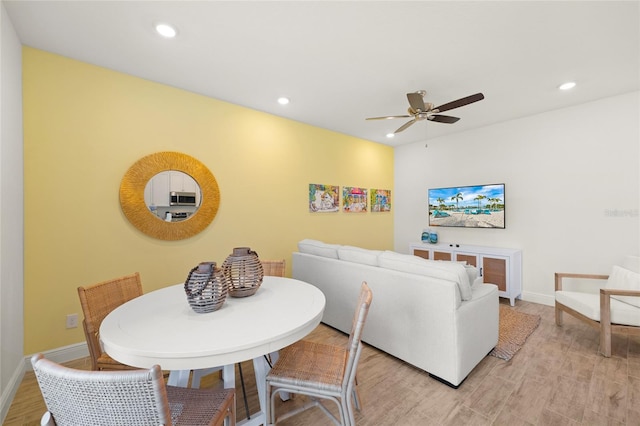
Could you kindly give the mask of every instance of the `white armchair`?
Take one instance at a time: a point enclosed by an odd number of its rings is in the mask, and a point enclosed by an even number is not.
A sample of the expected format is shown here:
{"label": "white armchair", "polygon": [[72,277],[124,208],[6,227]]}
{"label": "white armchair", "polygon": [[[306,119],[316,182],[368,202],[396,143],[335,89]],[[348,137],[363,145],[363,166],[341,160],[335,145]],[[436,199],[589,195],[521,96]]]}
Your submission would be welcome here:
{"label": "white armchair", "polygon": [[[555,273],[555,301],[556,323],[559,327],[563,325],[563,313],[565,312],[581,320],[600,331],[600,352],[606,357],[611,357],[611,337],[612,333],[640,334],[640,257],[632,256],[627,256],[621,266],[613,266],[611,274],[607,275],[568,273]],[[599,288],[599,293],[590,293],[563,289],[563,279],[583,279],[592,280]]]}

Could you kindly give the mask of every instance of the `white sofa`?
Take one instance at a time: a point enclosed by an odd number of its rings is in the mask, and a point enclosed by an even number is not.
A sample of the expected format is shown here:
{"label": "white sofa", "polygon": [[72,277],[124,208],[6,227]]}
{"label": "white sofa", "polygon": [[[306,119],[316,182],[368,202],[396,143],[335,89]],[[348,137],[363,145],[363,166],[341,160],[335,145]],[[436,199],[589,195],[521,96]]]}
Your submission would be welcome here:
{"label": "white sofa", "polygon": [[363,341],[427,372],[434,377],[454,387],[458,387],[475,366],[494,348],[498,340],[499,308],[497,285],[483,283],[477,277],[477,269],[454,262],[429,261],[415,256],[386,251],[368,250],[356,247],[328,244],[314,240],[303,240],[298,243],[298,251],[292,254],[292,274],[294,278],[313,284],[323,292],[327,300],[322,322],[345,333],[349,333],[361,283],[365,280],[373,291],[373,300],[363,334]]}

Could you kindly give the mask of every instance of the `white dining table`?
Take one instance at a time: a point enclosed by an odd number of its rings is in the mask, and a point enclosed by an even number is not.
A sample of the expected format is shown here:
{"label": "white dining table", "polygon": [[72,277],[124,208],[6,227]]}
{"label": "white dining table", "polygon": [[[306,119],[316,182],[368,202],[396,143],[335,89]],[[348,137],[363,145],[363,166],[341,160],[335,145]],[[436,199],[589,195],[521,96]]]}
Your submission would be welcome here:
{"label": "white dining table", "polygon": [[103,321],[100,328],[100,338],[106,353],[119,362],[141,368],[149,368],[158,363],[162,369],[172,371],[167,384],[179,386],[187,386],[190,370],[223,367],[224,387],[235,388],[235,363],[253,360],[261,412],[237,424],[252,425],[266,424],[266,376],[270,368],[264,356],[277,351],[303,338],[316,328],[321,321],[325,305],[325,298],[322,292],[311,284],[289,278],[265,276],[259,289],[253,296],[239,298],[228,297],[220,309],[210,313],[200,314],[193,311],[189,306],[182,283],[147,293],[124,304],[112,311]]}

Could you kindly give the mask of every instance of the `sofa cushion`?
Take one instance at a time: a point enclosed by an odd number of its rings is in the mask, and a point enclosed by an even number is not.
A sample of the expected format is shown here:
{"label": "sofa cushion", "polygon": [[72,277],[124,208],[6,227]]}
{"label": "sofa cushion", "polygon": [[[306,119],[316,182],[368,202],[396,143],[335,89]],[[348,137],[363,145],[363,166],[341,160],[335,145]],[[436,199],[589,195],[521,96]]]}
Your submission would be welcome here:
{"label": "sofa cushion", "polygon": [[479,277],[478,275],[477,279],[476,277],[472,283],[471,281],[471,285],[472,289],[483,284],[484,284],[484,282],[483,277]]}
{"label": "sofa cushion", "polygon": [[472,287],[476,284],[479,277],[479,273],[477,268],[472,265],[465,264],[463,265],[467,274],[469,282]]}
{"label": "sofa cushion", "polygon": [[323,257],[338,259],[338,249],[341,245],[329,244],[316,240],[309,239],[305,239],[298,242],[298,248],[299,252],[304,253],[311,254]]}
{"label": "sofa cushion", "polygon": [[347,245],[338,247],[338,258],[341,260],[374,266],[378,266],[378,256],[383,252],[378,250],[370,250],[352,246],[345,246]]}
{"label": "sofa cushion", "polygon": [[[630,290],[640,291],[640,274],[616,265],[614,266],[605,286],[605,288],[611,289]],[[637,307],[640,307],[640,297],[612,295],[611,298],[624,302]]]}
{"label": "sofa cushion", "polygon": [[454,262],[463,265],[468,276],[469,282],[472,288],[475,285],[484,283],[479,274],[478,268],[472,265],[469,265],[467,261],[456,261]]}
{"label": "sofa cushion", "polygon": [[430,261],[417,256],[403,254],[390,251],[385,251],[378,256],[379,265],[380,267],[442,279],[454,282],[458,285],[462,300],[470,300],[472,296],[471,286],[469,281],[469,277],[463,265],[455,262],[439,261]]}

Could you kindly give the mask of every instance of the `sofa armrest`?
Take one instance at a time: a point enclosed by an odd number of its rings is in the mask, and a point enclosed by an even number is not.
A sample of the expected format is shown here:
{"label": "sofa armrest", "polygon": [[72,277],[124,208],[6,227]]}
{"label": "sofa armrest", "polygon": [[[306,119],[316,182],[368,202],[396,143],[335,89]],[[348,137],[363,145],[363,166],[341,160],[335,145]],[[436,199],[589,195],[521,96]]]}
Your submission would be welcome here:
{"label": "sofa armrest", "polygon": [[584,279],[605,280],[609,278],[609,275],[595,274],[569,273],[561,273],[555,272],[555,290],[558,291],[562,290],[562,282],[564,278],[579,278]]}

